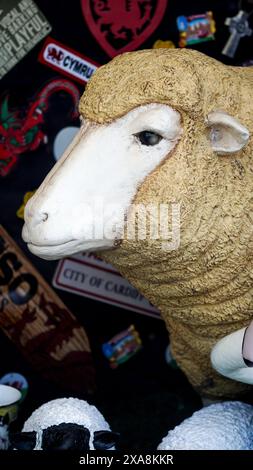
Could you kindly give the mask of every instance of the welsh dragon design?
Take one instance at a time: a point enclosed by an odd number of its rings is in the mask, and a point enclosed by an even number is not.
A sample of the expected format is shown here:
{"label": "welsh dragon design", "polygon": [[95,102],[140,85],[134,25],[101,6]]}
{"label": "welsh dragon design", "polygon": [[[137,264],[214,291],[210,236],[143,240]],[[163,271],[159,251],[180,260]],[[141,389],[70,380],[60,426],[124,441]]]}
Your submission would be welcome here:
{"label": "welsh dragon design", "polygon": [[32,151],[36,149],[43,143],[47,143],[47,137],[41,127],[45,122],[45,114],[48,109],[50,102],[50,98],[55,92],[64,91],[70,95],[73,101],[73,105],[72,118],[78,114],[77,109],[80,94],[78,88],[68,80],[59,79],[51,81],[43,87],[35,99],[33,103],[31,103],[25,116],[23,117],[20,110],[9,110],[9,94],[3,100],[0,109],[0,176],[6,176],[17,161],[19,155],[28,151]]}
{"label": "welsh dragon design", "polygon": [[104,49],[111,58],[120,53],[136,49],[150,37],[163,19],[167,5],[167,0],[81,0],[81,5],[83,13],[87,26],[95,37],[100,46]]}
{"label": "welsh dragon design", "polygon": [[117,2],[111,0],[107,0],[107,2],[103,2],[99,0],[94,2],[94,11],[99,17],[97,22],[99,27],[105,29],[107,26],[115,39],[127,39],[127,33],[130,31],[133,39],[140,33],[142,29],[151,18],[152,8],[152,0],[138,0],[137,2],[132,0],[121,0]]}

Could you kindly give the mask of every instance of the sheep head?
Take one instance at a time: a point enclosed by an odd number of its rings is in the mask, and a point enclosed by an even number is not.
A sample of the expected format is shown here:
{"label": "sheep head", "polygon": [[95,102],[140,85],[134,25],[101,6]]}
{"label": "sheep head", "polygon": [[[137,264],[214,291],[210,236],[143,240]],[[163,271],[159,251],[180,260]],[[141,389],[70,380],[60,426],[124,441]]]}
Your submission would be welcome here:
{"label": "sheep head", "polygon": [[[203,252],[203,245],[209,243],[213,232],[210,228],[221,212],[221,197],[230,204],[234,176],[240,174],[240,161],[249,138],[250,113],[245,112],[250,88],[247,71],[228,67],[195,51],[158,49],[123,54],[98,70],[90,81],[80,102],[81,126],[80,131],[61,159],[54,167],[26,207],[23,237],[32,253],[47,259],[55,259],[83,250],[111,249],[119,245],[124,259],[124,248],[136,254],[141,249],[154,259],[158,240],[126,240],[122,231],[133,204],[178,203],[181,208],[181,244],[183,248],[194,241]],[[235,183],[240,188],[240,176]],[[99,219],[101,203],[103,214]],[[230,226],[229,213],[226,224]],[[203,219],[209,222],[203,225]],[[226,197],[225,184],[228,188]]]}
{"label": "sheep head", "polygon": [[24,424],[22,432],[11,435],[11,449],[22,450],[69,450],[78,451],[115,449],[116,442],[119,440],[119,434],[111,432],[109,425],[96,407],[91,405],[85,401],[70,397],[53,400],[42,405],[34,411]]}

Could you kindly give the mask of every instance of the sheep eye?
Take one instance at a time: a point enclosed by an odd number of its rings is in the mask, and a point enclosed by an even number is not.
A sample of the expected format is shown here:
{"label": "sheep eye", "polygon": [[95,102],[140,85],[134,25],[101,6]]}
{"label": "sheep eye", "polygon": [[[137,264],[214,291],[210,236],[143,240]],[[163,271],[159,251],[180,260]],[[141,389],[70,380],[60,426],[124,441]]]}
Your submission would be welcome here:
{"label": "sheep eye", "polygon": [[136,134],[135,135],[142,145],[149,146],[154,146],[158,144],[161,140],[162,138],[163,137],[158,134],[154,132],[150,131],[143,131]]}

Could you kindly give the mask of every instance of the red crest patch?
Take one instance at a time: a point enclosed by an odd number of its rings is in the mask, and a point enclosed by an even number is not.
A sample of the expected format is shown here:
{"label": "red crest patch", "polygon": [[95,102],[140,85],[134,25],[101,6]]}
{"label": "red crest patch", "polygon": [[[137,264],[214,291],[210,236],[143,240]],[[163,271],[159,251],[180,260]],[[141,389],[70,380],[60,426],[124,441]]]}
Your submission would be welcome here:
{"label": "red crest patch", "polygon": [[87,25],[97,41],[110,57],[113,57],[120,53],[130,51],[138,48],[143,42],[149,38],[159,25],[164,15],[167,5],[167,0],[81,0],[81,5],[84,17]]}

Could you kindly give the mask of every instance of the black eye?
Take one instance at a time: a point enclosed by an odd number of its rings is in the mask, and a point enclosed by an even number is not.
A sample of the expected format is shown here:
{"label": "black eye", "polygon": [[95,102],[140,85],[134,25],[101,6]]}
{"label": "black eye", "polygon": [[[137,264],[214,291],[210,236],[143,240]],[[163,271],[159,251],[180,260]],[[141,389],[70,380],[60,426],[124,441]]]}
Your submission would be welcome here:
{"label": "black eye", "polygon": [[143,131],[136,134],[135,135],[142,145],[149,146],[154,146],[158,144],[161,140],[162,138],[163,137],[158,134],[154,132],[150,131]]}

